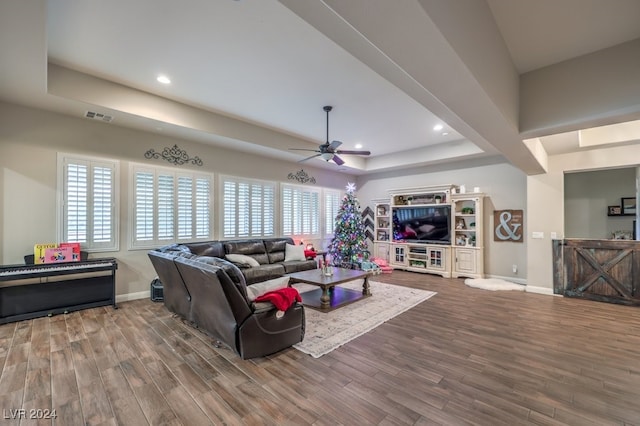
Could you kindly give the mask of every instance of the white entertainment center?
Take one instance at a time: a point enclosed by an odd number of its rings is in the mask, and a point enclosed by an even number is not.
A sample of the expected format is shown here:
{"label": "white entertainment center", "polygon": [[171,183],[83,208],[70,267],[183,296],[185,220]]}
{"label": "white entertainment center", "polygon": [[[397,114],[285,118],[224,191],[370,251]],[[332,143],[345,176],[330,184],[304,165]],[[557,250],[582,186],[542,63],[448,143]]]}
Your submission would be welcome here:
{"label": "white entertainment center", "polygon": [[373,200],[375,213],[373,250],[374,256],[385,259],[395,269],[437,274],[447,278],[454,277],[484,278],[484,255],[483,210],[485,194],[478,192],[467,192],[463,186],[449,185],[438,185],[390,190],[388,198]]}

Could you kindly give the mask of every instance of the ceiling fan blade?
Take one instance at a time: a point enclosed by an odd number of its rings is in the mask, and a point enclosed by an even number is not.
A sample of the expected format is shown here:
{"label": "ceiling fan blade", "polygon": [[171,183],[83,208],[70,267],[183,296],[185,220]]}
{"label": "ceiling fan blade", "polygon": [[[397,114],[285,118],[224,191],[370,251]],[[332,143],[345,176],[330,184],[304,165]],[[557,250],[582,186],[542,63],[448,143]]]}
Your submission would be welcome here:
{"label": "ceiling fan blade", "polygon": [[326,122],[327,132],[326,136],[327,136],[325,143],[319,145],[317,150],[302,148],[288,148],[291,150],[316,152],[316,154],[299,161],[302,162],[320,156],[323,160],[328,161],[333,160],[338,165],[344,164],[344,160],[343,160],[335,154],[358,155],[362,155],[366,156],[370,155],[370,151],[354,150],[339,150],[338,147],[342,145],[342,142],[335,140],[329,143],[329,112],[332,110],[333,106],[326,106],[322,108],[326,113],[327,118]]}
{"label": "ceiling fan blade", "polygon": [[319,152],[321,151],[310,149],[294,148],[289,148],[289,150],[307,151],[314,152]]}
{"label": "ceiling fan blade", "polygon": [[342,144],[342,143],[343,142],[334,140],[328,146],[329,151],[333,151]]}
{"label": "ceiling fan blade", "polygon": [[319,156],[322,154],[316,154],[314,155],[313,155],[304,159],[298,161],[298,163],[300,163]]}
{"label": "ceiling fan blade", "polygon": [[358,155],[369,155],[371,154],[370,151],[352,150],[336,150],[335,152],[339,154]]}

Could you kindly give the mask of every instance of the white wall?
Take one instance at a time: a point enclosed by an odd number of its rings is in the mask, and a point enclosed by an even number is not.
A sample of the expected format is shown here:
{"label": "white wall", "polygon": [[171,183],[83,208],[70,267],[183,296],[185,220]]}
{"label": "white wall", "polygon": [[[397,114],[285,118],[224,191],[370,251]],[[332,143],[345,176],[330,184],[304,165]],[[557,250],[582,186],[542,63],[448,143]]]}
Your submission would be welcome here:
{"label": "white wall", "polygon": [[[465,185],[468,191],[478,186],[487,196],[484,207],[485,245],[485,273],[489,276],[510,278],[520,281],[526,280],[526,252],[527,240],[523,243],[493,241],[493,210],[520,209],[525,210],[525,219],[527,214],[526,207],[526,176],[520,170],[506,163],[492,163],[488,161],[481,166],[477,162],[460,165],[455,168],[450,164],[422,169],[406,170],[359,177],[357,181],[357,196],[362,206],[372,206],[371,199],[389,198],[387,191],[391,189],[446,184]],[[518,273],[514,274],[511,267],[518,264]]]}
{"label": "white wall", "polygon": [[639,100],[640,96],[640,56],[638,52],[640,48],[640,38],[625,43],[529,72],[520,76],[520,116],[519,127],[521,134],[527,137],[546,135],[581,129],[637,119],[640,108]]}
{"label": "white wall", "polygon": [[[34,243],[56,242],[56,169],[58,152],[106,157],[120,161],[120,248],[119,252],[91,253],[91,257],[114,257],[118,258],[117,295],[148,291],[150,282],[155,275],[145,250],[128,250],[128,170],[130,162],[147,163],[167,167],[172,165],[163,160],[146,160],[143,153],[152,148],[158,151],[176,144],[190,155],[200,157],[204,163],[203,167],[183,166],[195,170],[223,174],[298,184],[286,178],[289,173],[295,173],[303,167],[299,164],[287,162],[175,139],[159,134],[146,133],[86,119],[72,117],[4,103],[0,103],[0,264],[21,264],[25,254],[32,253]],[[352,176],[327,170],[314,168],[312,162],[304,164],[304,170],[316,179],[316,186],[345,190],[347,182],[356,180]],[[220,236],[216,221],[215,235]]]}
{"label": "white wall", "polygon": [[564,227],[564,173],[625,167],[636,167],[640,158],[640,145],[630,145],[596,150],[579,151],[575,153],[558,155],[549,157],[549,169],[546,174],[536,175],[527,177],[527,214],[525,220],[531,237],[531,232],[543,232],[545,236],[541,239],[530,239],[527,248],[527,285],[538,287],[552,294],[553,284],[552,251],[551,246],[551,233],[555,232],[558,238],[563,238],[565,234]]}
{"label": "white wall", "polygon": [[564,194],[565,212],[565,238],[612,239],[612,233],[619,230],[632,232],[634,216],[607,216],[607,207],[614,205],[620,206],[622,197],[635,197],[635,184],[636,172],[635,168],[622,168],[594,171],[570,173],[565,174]]}

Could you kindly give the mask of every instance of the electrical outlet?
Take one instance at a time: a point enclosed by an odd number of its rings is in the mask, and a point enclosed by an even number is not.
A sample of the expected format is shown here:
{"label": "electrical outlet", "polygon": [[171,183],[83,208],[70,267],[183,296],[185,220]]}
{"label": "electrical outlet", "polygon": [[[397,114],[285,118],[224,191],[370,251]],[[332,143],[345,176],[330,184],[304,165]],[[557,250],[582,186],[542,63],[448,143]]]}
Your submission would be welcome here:
{"label": "electrical outlet", "polygon": [[512,270],[514,274],[518,274],[517,273],[518,268],[516,264],[513,264],[512,266]]}

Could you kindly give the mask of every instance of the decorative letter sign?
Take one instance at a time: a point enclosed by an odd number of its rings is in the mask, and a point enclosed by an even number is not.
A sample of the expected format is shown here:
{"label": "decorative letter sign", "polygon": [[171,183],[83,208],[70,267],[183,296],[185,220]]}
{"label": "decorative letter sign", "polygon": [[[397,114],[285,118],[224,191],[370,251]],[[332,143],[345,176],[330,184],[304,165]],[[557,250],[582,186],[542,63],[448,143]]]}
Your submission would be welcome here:
{"label": "decorative letter sign", "polygon": [[494,241],[504,242],[502,241],[523,242],[523,210],[502,210],[498,211],[494,211]]}

